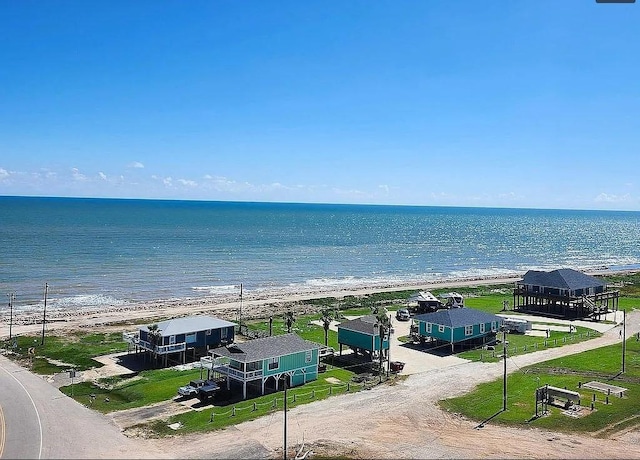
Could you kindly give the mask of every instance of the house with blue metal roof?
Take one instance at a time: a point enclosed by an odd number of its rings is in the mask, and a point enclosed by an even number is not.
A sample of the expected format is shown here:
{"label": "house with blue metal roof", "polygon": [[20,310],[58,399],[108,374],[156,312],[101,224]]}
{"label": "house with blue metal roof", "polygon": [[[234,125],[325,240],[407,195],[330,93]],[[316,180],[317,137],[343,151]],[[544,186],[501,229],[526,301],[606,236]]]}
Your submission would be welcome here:
{"label": "house with blue metal roof", "polygon": [[551,316],[576,317],[594,316],[598,319],[601,315],[618,309],[619,291],[615,290],[609,290],[605,282],[601,279],[573,269],[564,268],[546,272],[534,270],[527,271],[522,279],[516,282],[513,305],[515,310],[545,314]]}
{"label": "house with blue metal roof", "polygon": [[319,344],[303,339],[294,333],[255,339],[245,342],[217,348],[210,351],[211,356],[201,359],[202,366],[209,369],[209,377],[215,379],[219,376],[226,377],[227,389],[230,389],[232,380],[242,385],[243,398],[247,399],[247,386],[253,386],[264,395],[266,386],[272,386],[276,391],[284,381],[285,376],[289,377],[289,384],[293,387],[317,379],[319,360]]}
{"label": "house with blue metal roof", "polygon": [[124,340],[135,347],[136,352],[145,352],[149,354],[155,359],[160,358],[166,366],[169,359],[177,357],[183,364],[190,353],[194,360],[198,354],[204,354],[210,349],[234,342],[235,323],[209,316],[200,315],[176,318],[148,325],[141,326],[137,332],[125,332],[123,336]]}
{"label": "house with blue metal roof", "polygon": [[482,344],[492,340],[502,324],[503,319],[496,315],[469,308],[455,308],[417,315],[413,317],[415,332],[422,343],[429,341],[438,344],[449,344],[453,353],[456,344],[466,343],[471,344]]}

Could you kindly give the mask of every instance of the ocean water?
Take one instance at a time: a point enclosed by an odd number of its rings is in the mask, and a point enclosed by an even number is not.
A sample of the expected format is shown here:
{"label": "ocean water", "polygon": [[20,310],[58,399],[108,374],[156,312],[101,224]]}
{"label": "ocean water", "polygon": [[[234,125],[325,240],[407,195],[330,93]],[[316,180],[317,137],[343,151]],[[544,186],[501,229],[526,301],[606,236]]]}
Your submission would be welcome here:
{"label": "ocean water", "polygon": [[[45,282],[49,284],[47,309],[93,308],[139,301],[237,295],[242,282],[244,293],[291,293],[407,283],[418,283],[449,279],[522,274],[529,269],[577,268],[588,269],[607,267],[615,269],[640,268],[640,212],[548,210],[435,207],[140,200],[17,197],[0,197],[0,296],[16,292],[15,308],[24,310],[42,308]],[[7,295],[0,311],[9,308]]]}

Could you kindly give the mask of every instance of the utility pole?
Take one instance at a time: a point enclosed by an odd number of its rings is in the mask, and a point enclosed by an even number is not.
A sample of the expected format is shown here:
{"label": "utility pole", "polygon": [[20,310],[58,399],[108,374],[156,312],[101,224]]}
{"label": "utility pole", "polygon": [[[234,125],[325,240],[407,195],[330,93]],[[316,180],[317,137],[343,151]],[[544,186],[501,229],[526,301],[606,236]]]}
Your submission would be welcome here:
{"label": "utility pole", "polygon": [[47,298],[48,290],[48,283],[45,283],[44,298],[43,324],[42,333],[41,345],[44,345],[45,341],[45,335],[46,315]]}
{"label": "utility pole", "polygon": [[10,293],[12,294],[8,294],[9,298],[10,317],[9,330],[9,341],[13,340],[12,339],[12,322],[13,304],[15,301],[15,293]]}
{"label": "utility pole", "polygon": [[503,332],[503,348],[504,346],[503,354],[503,361],[504,365],[503,376],[503,411],[507,411],[507,352],[506,329],[507,329],[503,324],[502,328]]}
{"label": "utility pole", "polygon": [[622,373],[626,372],[625,371],[625,365],[626,343],[626,310],[623,310],[622,335]]}
{"label": "utility pole", "polygon": [[289,376],[286,373],[284,376],[284,435],[283,439],[284,443],[283,448],[283,460],[287,460],[287,386]]}
{"label": "utility pole", "polygon": [[241,320],[242,322],[242,313],[243,293],[243,286],[241,282],[240,284],[240,301],[239,316],[239,320],[240,332],[242,331],[241,327],[242,325]]}

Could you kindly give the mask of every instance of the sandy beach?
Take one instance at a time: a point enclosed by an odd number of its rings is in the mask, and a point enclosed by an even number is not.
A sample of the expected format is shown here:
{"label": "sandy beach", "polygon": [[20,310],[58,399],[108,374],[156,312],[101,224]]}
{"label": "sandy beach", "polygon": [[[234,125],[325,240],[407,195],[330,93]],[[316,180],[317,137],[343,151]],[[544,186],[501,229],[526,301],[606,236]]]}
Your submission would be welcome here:
{"label": "sandy beach", "polygon": [[[275,291],[256,293],[246,291],[241,302],[239,295],[235,294],[213,297],[160,300],[133,303],[125,305],[104,306],[99,309],[52,310],[46,313],[47,331],[63,331],[91,327],[105,327],[112,326],[127,330],[127,322],[131,324],[196,314],[206,314],[232,321],[236,321],[241,308],[243,319],[265,318],[271,315],[280,315],[290,307],[298,314],[308,313],[314,308],[300,302],[320,298],[334,298],[338,301],[348,296],[362,296],[376,293],[406,290],[426,290],[497,284],[513,284],[522,277],[516,277],[494,277],[451,279],[421,284],[389,284],[330,290],[310,289],[294,294]],[[41,332],[42,327],[43,312],[17,312],[13,316],[12,333],[17,335]],[[5,309],[0,316],[0,338],[9,336],[9,312]],[[608,269],[587,272],[591,275],[618,274],[634,273],[635,270],[613,272]]]}

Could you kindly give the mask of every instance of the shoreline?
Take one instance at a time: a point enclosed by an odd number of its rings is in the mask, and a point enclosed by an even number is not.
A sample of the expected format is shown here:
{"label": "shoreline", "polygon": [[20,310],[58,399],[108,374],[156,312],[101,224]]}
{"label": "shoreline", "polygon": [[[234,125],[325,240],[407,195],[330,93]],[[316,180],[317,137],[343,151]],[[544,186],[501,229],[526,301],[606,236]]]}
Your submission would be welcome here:
{"label": "shoreline", "polygon": [[[55,310],[47,312],[47,330],[75,330],[91,327],[118,327],[122,330],[128,329],[123,323],[197,314],[207,314],[235,322],[242,307],[242,317],[254,319],[281,314],[293,303],[322,298],[334,298],[338,300],[348,296],[362,296],[378,293],[408,290],[425,290],[515,283],[523,276],[486,276],[481,277],[436,280],[422,283],[388,283],[384,285],[367,285],[337,289],[309,289],[295,294],[289,293],[279,293],[275,290],[270,292],[247,293],[241,300],[238,294],[229,294],[221,296],[143,301],[124,305],[104,306],[99,309]],[[12,330],[12,335],[21,335],[42,331],[42,312],[14,312]],[[589,275],[633,274],[640,271],[636,269],[622,270],[605,269],[586,271]],[[0,339],[6,339],[9,335],[9,314],[5,312],[0,325]],[[297,314],[305,314],[314,308],[310,306],[299,310]]]}

